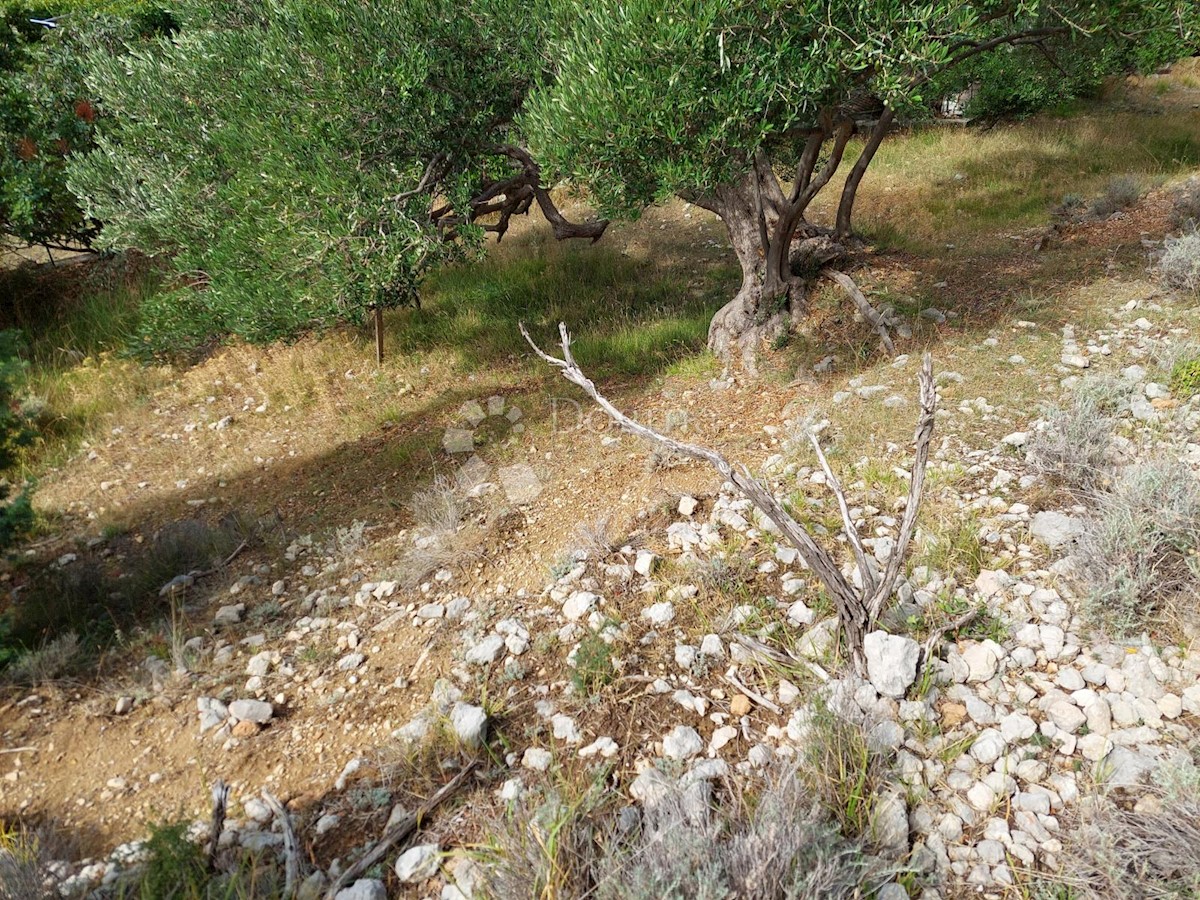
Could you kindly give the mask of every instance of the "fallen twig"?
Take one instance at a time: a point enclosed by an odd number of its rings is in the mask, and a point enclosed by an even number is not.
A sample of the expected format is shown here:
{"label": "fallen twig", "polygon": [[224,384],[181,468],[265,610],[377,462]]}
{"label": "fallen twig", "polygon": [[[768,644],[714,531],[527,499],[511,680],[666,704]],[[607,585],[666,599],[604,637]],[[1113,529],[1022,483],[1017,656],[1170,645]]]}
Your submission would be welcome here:
{"label": "fallen twig", "polygon": [[285,883],[282,900],[293,900],[300,880],[300,847],[289,814],[281,802],[268,791],[264,789],[261,796],[283,828],[285,865]]}
{"label": "fallen twig", "polygon": [[407,816],[384,832],[373,848],[340,875],[326,891],[325,900],[333,900],[341,889],[373,866],[386,855],[390,848],[410,835],[426,817],[459,788],[475,770],[479,763],[479,759],[473,759],[451,780],[426,800],[416,812]]}
{"label": "fallen twig", "polygon": [[895,357],[897,353],[894,343],[891,338],[885,321],[880,313],[876,311],[851,277],[842,272],[833,270],[824,270],[823,275],[837,284],[851,297],[863,317],[874,329],[879,336],[881,344],[889,355]]}
{"label": "fallen twig", "polygon": [[977,606],[964,614],[957,619],[935,630],[927,639],[923,647],[917,671],[919,675],[931,656],[938,642],[947,632],[958,631],[965,627],[981,614],[983,607]]}
{"label": "fallen twig", "polygon": [[723,676],[725,681],[755,702],[759,705],[768,709],[778,715],[782,715],[782,709],[776,704],[749,688],[732,675],[727,674]]}
{"label": "fallen twig", "polygon": [[224,827],[230,788],[222,779],[218,779],[212,786],[212,795],[213,801],[210,830],[210,845],[207,863],[208,871],[215,871],[219,840]]}

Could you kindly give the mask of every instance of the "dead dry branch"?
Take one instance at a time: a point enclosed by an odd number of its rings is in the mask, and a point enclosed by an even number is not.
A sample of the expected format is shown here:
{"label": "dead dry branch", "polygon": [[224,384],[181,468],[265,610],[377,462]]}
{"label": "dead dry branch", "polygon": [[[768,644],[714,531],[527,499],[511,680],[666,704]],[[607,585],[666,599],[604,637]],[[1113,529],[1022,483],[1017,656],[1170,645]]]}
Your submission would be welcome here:
{"label": "dead dry branch", "polygon": [[564,324],[559,323],[563,358],[552,357],[535,344],[524,325],[520,326],[522,334],[538,356],[559,370],[564,378],[579,387],[623,429],[672,452],[710,464],[777,526],[833,598],[849,652],[857,672],[865,674],[864,638],[873,628],[892,594],[910,544],[922,495],[930,442],[934,428],[936,399],[931,356],[926,354],[919,377],[920,413],[914,437],[915,453],[905,511],[894,549],[883,574],[877,577],[866,558],[857,529],[850,516],[844,493],[814,437],[813,442],[827,476],[828,486],[838,499],[847,536],[853,546],[863,588],[853,588],[830,553],[815,541],[787,511],[764,484],[753,477],[743,465],[736,468],[717,451],[674,439],[634,420],[613,406],[579,367],[570,350],[571,339]]}

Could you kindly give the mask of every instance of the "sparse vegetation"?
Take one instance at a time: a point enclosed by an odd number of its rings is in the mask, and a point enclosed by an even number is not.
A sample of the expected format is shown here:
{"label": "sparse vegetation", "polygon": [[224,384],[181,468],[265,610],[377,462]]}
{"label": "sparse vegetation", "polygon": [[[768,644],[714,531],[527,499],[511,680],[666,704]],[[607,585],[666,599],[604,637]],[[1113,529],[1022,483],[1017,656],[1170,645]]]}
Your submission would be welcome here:
{"label": "sparse vegetation", "polygon": [[1091,202],[1089,211],[1092,216],[1099,219],[1105,219],[1117,212],[1131,206],[1140,199],[1142,192],[1139,182],[1131,176],[1119,176],[1110,180],[1101,195]]}
{"label": "sparse vegetation", "polygon": [[748,900],[847,900],[868,894],[895,876],[888,866],[870,857],[859,844],[843,836],[812,799],[802,771],[778,765],[739,792],[718,794],[709,782],[699,781],[684,789],[665,776],[639,818],[627,819],[605,805],[596,784],[566,802],[558,791],[526,798],[493,831],[486,867],[490,897],[503,898],[522,896],[593,896],[607,900],[643,900],[739,897]]}
{"label": "sparse vegetation", "polygon": [[1175,238],[1168,238],[1165,243],[1165,250],[1159,265],[1161,275],[1165,284],[1172,289],[1187,293],[1200,293],[1200,231],[1194,231]]}
{"label": "sparse vegetation", "polygon": [[[0,632],[12,653],[9,665],[20,679],[27,682],[32,677],[52,678],[68,670],[67,660],[77,659],[79,647],[106,646],[123,630],[149,619],[156,620],[170,613],[170,601],[159,597],[162,587],[177,576],[217,567],[247,534],[239,518],[231,517],[214,526],[198,520],[183,520],[163,526],[143,548],[129,544],[121,570],[115,571],[95,559],[78,560],[34,573],[0,621],[7,623]],[[27,655],[32,656],[26,664],[21,661]]]}
{"label": "sparse vegetation", "polygon": [[1172,205],[1171,228],[1183,234],[1200,231],[1200,178],[1192,177],[1176,190]]}
{"label": "sparse vegetation", "polygon": [[1071,831],[1062,855],[1060,873],[1039,879],[1040,896],[1062,898],[1066,900],[1145,900],[1149,898],[1180,898],[1200,896],[1200,806],[1196,794],[1184,799],[1167,799],[1147,810],[1131,809],[1097,798],[1097,810],[1085,816]]}
{"label": "sparse vegetation", "polygon": [[574,666],[571,676],[572,684],[579,693],[586,695],[590,695],[611,682],[615,676],[615,670],[613,664],[613,649],[599,632],[588,631],[581,640],[574,654]]}
{"label": "sparse vegetation", "polygon": [[1191,398],[1200,392],[1200,355],[1178,356],[1169,368],[1170,376],[1170,386],[1172,393],[1183,399]]}
{"label": "sparse vegetation", "polygon": [[918,562],[944,575],[953,575],[972,581],[985,565],[986,551],[980,534],[981,524],[977,515],[969,514],[961,517],[956,516],[940,523],[925,534],[922,544],[923,549],[918,558]]}
{"label": "sparse vegetation", "polygon": [[1042,428],[1034,433],[1030,442],[1028,458],[1033,469],[1056,484],[1073,491],[1086,491],[1101,482],[1109,468],[1109,453],[1115,421],[1112,417],[1117,395],[1109,387],[1109,382],[1088,379],[1081,383],[1065,407],[1050,410]]}
{"label": "sparse vegetation", "polygon": [[1076,551],[1079,575],[1087,598],[1086,610],[1093,623],[1123,636],[1139,633],[1158,616],[1171,611],[1177,603],[1179,615],[1194,616],[1193,601],[1200,593],[1200,482],[1186,465],[1170,461],[1159,461],[1130,466],[1119,475],[1110,491],[1099,494]]}

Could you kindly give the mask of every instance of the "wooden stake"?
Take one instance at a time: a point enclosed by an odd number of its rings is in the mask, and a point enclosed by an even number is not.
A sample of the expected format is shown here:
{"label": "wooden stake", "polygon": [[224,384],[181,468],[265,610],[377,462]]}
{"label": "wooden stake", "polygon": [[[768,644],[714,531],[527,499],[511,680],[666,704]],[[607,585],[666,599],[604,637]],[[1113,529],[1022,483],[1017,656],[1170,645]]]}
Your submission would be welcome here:
{"label": "wooden stake", "polygon": [[374,321],[377,365],[382,365],[384,358],[383,313],[382,307],[378,305],[374,307]]}

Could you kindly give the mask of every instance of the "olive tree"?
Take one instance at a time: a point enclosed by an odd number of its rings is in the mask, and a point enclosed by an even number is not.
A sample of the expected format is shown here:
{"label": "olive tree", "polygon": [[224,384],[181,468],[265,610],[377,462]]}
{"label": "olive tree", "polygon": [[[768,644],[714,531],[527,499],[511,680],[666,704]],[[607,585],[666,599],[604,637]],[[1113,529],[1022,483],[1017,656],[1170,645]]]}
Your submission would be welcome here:
{"label": "olive tree", "polygon": [[104,224],[97,245],[115,249],[133,248],[169,259],[177,274],[174,286],[145,307],[146,338],[154,349],[189,349],[228,333],[259,341],[290,337],[305,329],[361,320],[368,310],[412,302],[424,272],[477,249],[487,231],[503,236],[512,217],[536,207],[551,221],[556,237],[598,239],[606,222],[572,223],[562,216],[545,188],[537,162],[521,147],[512,120],[543,67],[513,2],[485,0],[462,4],[448,0],[183,0],[178,33],[118,58],[94,56],[88,82],[113,123],[90,154],[71,161],[70,184],[89,214]]}
{"label": "olive tree", "polygon": [[[591,188],[606,214],[635,215],[642,208],[675,194],[721,217],[744,275],[739,293],[716,314],[710,326],[709,346],[721,356],[741,355],[750,363],[759,345],[805,312],[806,288],[813,274],[843,253],[851,236],[855,197],[864,176],[897,115],[928,101],[931,83],[965,63],[1002,47],[1038,46],[1049,52],[1085,42],[1133,43],[1171,34],[1177,42],[1194,33],[1196,10],[1187,0],[1091,2],[1087,0],[830,0],[710,0],[681,3],[662,0],[569,0],[549,43],[553,74],[525,102],[520,121],[537,158]],[[841,184],[834,220],[821,226],[807,218],[812,202],[836,180]],[[864,139],[854,161],[845,159],[852,137],[862,130]]]}

